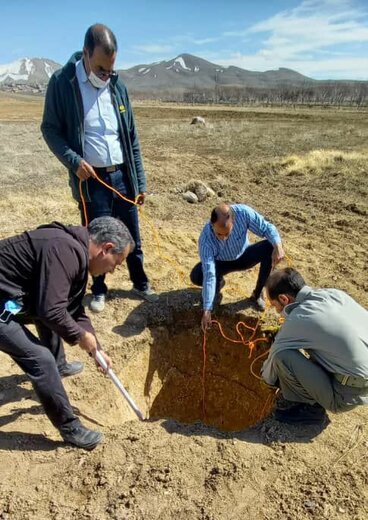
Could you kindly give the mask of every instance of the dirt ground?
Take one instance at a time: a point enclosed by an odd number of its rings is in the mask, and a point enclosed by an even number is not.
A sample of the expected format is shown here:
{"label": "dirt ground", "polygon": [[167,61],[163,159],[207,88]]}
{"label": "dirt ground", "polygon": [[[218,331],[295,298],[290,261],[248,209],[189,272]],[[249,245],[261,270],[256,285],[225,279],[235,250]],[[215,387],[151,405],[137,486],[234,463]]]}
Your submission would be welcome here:
{"label": "dirt ground", "polygon": [[[203,375],[202,336],[200,330],[200,291],[189,286],[188,273],[197,260],[197,238],[217,200],[248,203],[278,226],[291,264],[301,270],[310,285],[343,288],[367,308],[368,138],[367,112],[351,110],[166,106],[142,104],[134,107],[148,180],[148,198],[141,222],[146,268],[154,288],[161,294],[158,305],[143,302],[133,297],[125,266],[110,277],[106,312],[91,317],[101,342],[113,359],[115,370],[147,418],[144,423],[137,420],[108,378],[104,378],[78,348],[66,347],[69,359],[82,359],[87,364],[83,373],[64,382],[73,405],[86,426],[103,430],[106,442],[90,453],[65,445],[45,416],[29,382],[9,358],[0,353],[0,519],[31,520],[170,520],[174,518],[186,520],[285,520],[334,519],[364,520],[368,518],[368,476],[367,471],[368,411],[362,408],[340,415],[329,414],[329,423],[322,428],[297,428],[279,424],[268,414],[271,403],[269,393],[251,373],[250,362],[266,348],[261,342],[249,361],[246,347],[223,340],[216,327],[208,334],[205,379]],[[43,99],[0,95],[0,148],[1,158],[0,238],[55,220],[79,224],[79,214],[68,189],[66,172],[46,147],[39,130]],[[235,325],[240,320],[255,326],[259,317],[246,302],[256,280],[256,270],[228,277],[224,299],[217,316],[229,337],[236,338]],[[217,195],[195,205],[184,201],[181,194],[189,180],[203,180]],[[189,125],[193,115],[203,115],[207,121],[205,128]],[[277,323],[277,316],[269,309],[263,318],[265,324]],[[261,359],[251,369],[259,374]]]}

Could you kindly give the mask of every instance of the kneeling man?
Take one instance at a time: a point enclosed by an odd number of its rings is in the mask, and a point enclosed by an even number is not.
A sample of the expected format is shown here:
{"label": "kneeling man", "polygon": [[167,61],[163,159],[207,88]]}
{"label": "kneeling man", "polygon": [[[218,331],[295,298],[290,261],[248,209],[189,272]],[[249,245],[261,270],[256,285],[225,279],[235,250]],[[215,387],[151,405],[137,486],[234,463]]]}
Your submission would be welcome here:
{"label": "kneeling man", "polygon": [[[258,310],[264,310],[265,304],[262,295],[262,290],[273,266],[284,258],[284,253],[279,234],[275,226],[264,219],[264,217],[248,206],[241,204],[230,205],[222,204],[212,210],[210,221],[205,224],[199,239],[199,253],[201,261],[193,269],[191,273],[191,280],[194,285],[203,286],[203,306],[202,329],[206,330],[211,321],[211,312],[224,284],[224,275],[232,272],[247,270],[260,263],[258,279],[252,297]],[[250,245],[248,237],[248,229],[258,236],[266,239]]]}
{"label": "kneeling man", "polygon": [[325,419],[325,410],[336,412],[347,410],[359,405],[368,404],[368,312],[343,291],[335,289],[313,289],[307,286],[301,274],[291,267],[273,272],[267,280],[266,289],[270,301],[277,311],[285,315],[286,319],[277,335],[262,369],[262,375],[267,384],[278,386],[281,390],[283,398],[276,407],[275,416],[279,421],[295,424],[306,424],[317,423]]}

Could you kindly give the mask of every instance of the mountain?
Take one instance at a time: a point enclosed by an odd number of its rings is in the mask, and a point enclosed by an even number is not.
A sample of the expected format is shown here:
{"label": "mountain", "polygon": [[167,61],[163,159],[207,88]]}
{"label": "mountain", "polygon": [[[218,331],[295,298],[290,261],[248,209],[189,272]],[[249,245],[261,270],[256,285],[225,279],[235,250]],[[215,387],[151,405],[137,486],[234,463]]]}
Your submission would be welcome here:
{"label": "mountain", "polygon": [[23,58],[8,64],[0,65],[0,86],[20,85],[35,86],[46,85],[54,71],[60,68],[62,66],[51,60],[40,58]]}
{"label": "mountain", "polygon": [[152,92],[163,89],[168,90],[172,89],[187,90],[209,89],[221,86],[229,86],[259,88],[269,88],[282,86],[298,86],[316,81],[292,70],[284,68],[263,72],[248,71],[234,66],[224,67],[189,54],[182,54],[173,59],[149,64],[138,65],[126,70],[119,71],[120,75],[131,91]]}
{"label": "mountain", "polygon": [[[262,72],[251,71],[233,66],[224,67],[189,54],[182,54],[170,60],[138,65],[126,70],[118,70],[119,74],[128,87],[134,99],[160,99],[166,101],[198,103],[296,103],[367,105],[368,101],[368,81],[315,80],[290,69],[284,68]],[[35,58],[31,59],[25,58],[6,65],[0,65],[0,89],[15,92],[29,92],[42,95],[53,72],[62,66],[48,59]]]}

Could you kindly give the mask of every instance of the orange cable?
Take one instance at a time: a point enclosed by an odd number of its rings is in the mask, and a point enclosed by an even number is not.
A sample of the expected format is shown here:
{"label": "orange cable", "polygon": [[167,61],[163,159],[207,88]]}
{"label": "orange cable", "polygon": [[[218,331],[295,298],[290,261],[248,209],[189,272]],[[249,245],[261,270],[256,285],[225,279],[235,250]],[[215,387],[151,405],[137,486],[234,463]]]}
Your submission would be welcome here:
{"label": "orange cable", "polygon": [[[225,335],[220,322],[214,319],[210,322],[217,325],[223,338],[233,343],[242,344],[249,348],[249,359],[251,357],[253,350],[258,342],[268,342],[268,338],[258,338],[253,340],[261,320],[265,312],[257,320],[255,327],[250,326],[241,321],[237,322],[235,329],[240,339],[232,339]],[[177,262],[171,258],[161,253],[161,246],[158,234],[150,219],[146,216],[141,205],[137,204],[138,196],[134,201],[126,197],[95,174],[94,178],[101,184],[114,193],[122,199],[138,207],[141,215],[150,226],[158,251],[159,257],[171,264],[184,284],[185,277],[184,272],[176,267]],[[202,402],[203,416],[205,419],[205,378],[207,357],[206,348],[207,337],[205,332],[203,339],[203,358],[202,381]],[[79,189],[85,221],[85,225],[88,225],[88,218],[85,199],[83,194],[82,185],[83,180],[79,179]],[[263,379],[255,373],[253,369],[253,365],[257,360],[269,353],[269,349],[255,358],[250,366],[250,371],[253,376],[259,380]],[[240,330],[241,325],[246,329],[252,331],[252,334],[247,341]],[[286,255],[289,265],[291,265],[291,259]],[[267,400],[264,408],[266,408]],[[189,285],[193,287],[194,284]]]}

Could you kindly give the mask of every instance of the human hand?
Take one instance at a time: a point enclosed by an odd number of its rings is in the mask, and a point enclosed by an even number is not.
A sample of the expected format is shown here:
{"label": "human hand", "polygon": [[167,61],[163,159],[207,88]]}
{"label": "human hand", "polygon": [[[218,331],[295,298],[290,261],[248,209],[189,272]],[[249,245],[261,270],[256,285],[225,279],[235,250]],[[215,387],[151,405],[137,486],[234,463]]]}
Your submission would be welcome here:
{"label": "human hand", "polygon": [[77,177],[81,180],[85,180],[91,177],[96,175],[94,170],[92,166],[86,161],[82,159],[76,172]]}
{"label": "human hand", "polygon": [[97,349],[97,341],[95,336],[91,333],[87,331],[84,331],[81,336],[79,342],[79,346],[89,354],[93,357],[95,358]]}
{"label": "human hand", "polygon": [[211,325],[211,311],[207,310],[206,309],[203,313],[201,322],[202,332],[203,330],[204,334]]}
{"label": "human hand", "polygon": [[140,192],[138,196],[136,202],[139,205],[143,205],[145,201],[146,193],[147,192]]}
{"label": "human hand", "polygon": [[272,269],[285,257],[285,253],[283,249],[283,247],[281,243],[277,243],[279,244],[275,244],[272,254]]}
{"label": "human hand", "polygon": [[[110,357],[102,350],[96,350],[95,361],[97,366],[99,370],[100,371],[106,374],[108,370],[112,368],[112,361]],[[103,360],[106,364],[106,366],[102,366],[98,360],[97,359],[97,351],[100,357],[104,358],[103,359]]]}

